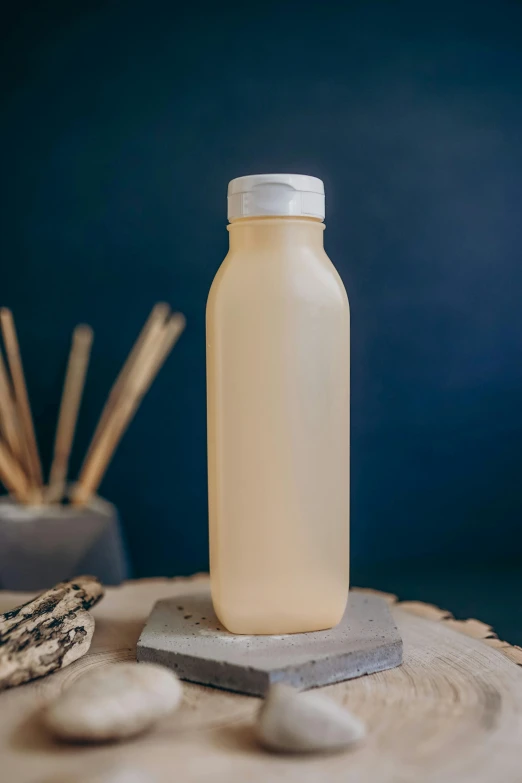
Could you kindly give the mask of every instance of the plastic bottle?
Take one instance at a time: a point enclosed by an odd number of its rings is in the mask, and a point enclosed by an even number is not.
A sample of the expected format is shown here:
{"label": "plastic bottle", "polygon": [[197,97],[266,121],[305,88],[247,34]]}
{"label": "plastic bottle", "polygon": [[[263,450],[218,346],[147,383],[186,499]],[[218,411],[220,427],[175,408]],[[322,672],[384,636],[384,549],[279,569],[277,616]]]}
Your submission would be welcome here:
{"label": "plastic bottle", "polygon": [[243,177],[230,181],[228,192],[230,250],[214,279],[207,305],[207,380],[211,594],[218,620],[234,634],[281,634],[321,630],[336,626],[344,613],[349,585],[349,305],[343,283],[323,248],[324,184],[314,177],[282,174]]}

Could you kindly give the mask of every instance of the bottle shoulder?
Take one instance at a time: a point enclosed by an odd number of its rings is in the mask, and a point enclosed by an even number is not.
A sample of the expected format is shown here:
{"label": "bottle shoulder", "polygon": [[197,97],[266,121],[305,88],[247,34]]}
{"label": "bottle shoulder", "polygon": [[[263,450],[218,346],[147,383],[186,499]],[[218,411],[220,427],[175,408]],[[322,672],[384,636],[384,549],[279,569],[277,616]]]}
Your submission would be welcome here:
{"label": "bottle shoulder", "polygon": [[324,250],[319,252],[305,248],[300,248],[286,253],[276,253],[258,252],[254,253],[238,252],[229,252],[217,272],[209,293],[208,305],[212,304],[218,297],[231,300],[239,298],[245,301],[251,298],[280,298],[284,296],[302,298],[309,300],[326,300],[336,301],[343,306],[348,307],[348,297],[342,280],[333,263]]}

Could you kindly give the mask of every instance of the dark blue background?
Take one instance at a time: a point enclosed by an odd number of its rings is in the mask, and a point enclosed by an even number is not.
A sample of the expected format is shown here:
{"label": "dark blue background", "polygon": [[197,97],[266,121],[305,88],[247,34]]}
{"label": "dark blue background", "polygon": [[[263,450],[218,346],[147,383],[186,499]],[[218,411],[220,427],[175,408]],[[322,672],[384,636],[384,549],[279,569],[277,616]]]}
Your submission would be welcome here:
{"label": "dark blue background", "polygon": [[188,327],[126,435],[103,484],[102,493],[120,506],[137,575],[184,574],[207,568],[204,316],[207,291],[226,250],[226,184],[235,175],[276,170],[310,173],[324,178],[327,190],[327,248],[343,278],[351,300],[353,337],[352,548],[356,576],[367,581],[406,560],[429,558],[434,562],[485,563],[522,554],[522,216],[522,5],[516,2],[352,2],[183,5],[129,0],[125,2],[18,3],[5,25],[2,61],[2,116],[1,301],[15,313],[42,453],[48,464],[71,329],[81,320],[93,324],[96,336],[73,462],[76,472],[110,385],[153,303],[163,298],[187,315]]}

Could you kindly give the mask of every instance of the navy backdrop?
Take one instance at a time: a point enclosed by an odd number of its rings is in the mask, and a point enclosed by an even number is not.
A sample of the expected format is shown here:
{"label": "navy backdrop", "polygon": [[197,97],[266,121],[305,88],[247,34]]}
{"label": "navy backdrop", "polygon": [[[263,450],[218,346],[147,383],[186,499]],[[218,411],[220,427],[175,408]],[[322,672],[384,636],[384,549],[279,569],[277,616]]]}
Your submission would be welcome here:
{"label": "navy backdrop", "polygon": [[3,22],[1,154],[1,302],[14,309],[42,453],[48,464],[71,329],[81,320],[94,325],[95,343],[73,461],[75,473],[109,387],[153,303],[164,298],[187,315],[188,328],[139,411],[103,483],[102,493],[120,507],[137,575],[186,573],[207,568],[207,533],[204,310],[209,285],[226,251],[226,184],[231,177],[275,170],[309,173],[324,178],[327,190],[327,248],[345,283],[351,301],[353,337],[352,544],[355,565],[442,555],[476,560],[522,554],[522,403],[522,303],[522,4],[515,2],[386,2],[221,4],[181,6],[164,2],[21,2]]}

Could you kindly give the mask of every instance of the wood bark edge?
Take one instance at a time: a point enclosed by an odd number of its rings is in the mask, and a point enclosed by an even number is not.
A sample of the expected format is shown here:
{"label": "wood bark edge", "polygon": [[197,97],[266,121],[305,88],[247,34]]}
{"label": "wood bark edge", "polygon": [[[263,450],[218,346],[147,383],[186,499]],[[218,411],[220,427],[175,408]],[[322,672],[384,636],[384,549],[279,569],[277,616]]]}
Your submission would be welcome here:
{"label": "wood bark edge", "polygon": [[416,601],[400,601],[396,595],[375,590],[371,588],[357,588],[357,591],[376,595],[386,600],[388,604],[428,620],[444,623],[449,628],[470,637],[474,638],[496,649],[517,665],[522,666],[522,647],[500,640],[491,626],[481,621],[471,618],[464,620],[457,620],[449,610],[442,609],[432,604]]}

